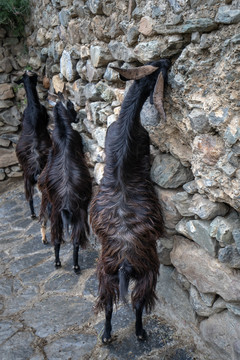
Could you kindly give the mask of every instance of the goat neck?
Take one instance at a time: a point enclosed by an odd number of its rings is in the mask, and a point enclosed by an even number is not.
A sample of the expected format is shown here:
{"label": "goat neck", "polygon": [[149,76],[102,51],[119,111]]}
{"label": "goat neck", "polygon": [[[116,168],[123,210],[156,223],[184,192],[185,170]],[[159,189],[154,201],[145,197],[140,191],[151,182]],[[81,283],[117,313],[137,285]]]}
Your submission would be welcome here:
{"label": "goat neck", "polygon": [[31,77],[30,77],[26,75],[23,80],[25,91],[26,93],[28,106],[40,107],[41,106],[38,95],[36,87],[37,86],[37,82],[32,80]]}
{"label": "goat neck", "polygon": [[69,115],[68,111],[63,104],[59,101],[56,105],[54,109],[54,115],[55,127],[55,131],[57,131],[60,138],[62,139],[67,138],[68,135],[72,133],[73,130],[71,126],[71,119]]}

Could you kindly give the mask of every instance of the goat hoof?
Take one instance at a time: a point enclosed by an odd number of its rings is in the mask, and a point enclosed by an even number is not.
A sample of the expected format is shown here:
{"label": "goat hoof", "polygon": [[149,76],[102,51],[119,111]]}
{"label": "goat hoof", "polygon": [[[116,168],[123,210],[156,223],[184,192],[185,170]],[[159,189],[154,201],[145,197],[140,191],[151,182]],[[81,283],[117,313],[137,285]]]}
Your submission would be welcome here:
{"label": "goat hoof", "polygon": [[31,214],[31,219],[33,220],[37,219],[37,218],[36,214]]}
{"label": "goat hoof", "polygon": [[61,267],[61,262],[60,261],[55,263],[55,268],[57,268],[57,269]]}
{"label": "goat hoof", "polygon": [[74,266],[73,268],[75,273],[78,275],[79,275],[81,271],[80,266]]}
{"label": "goat hoof", "polygon": [[146,340],[147,338],[147,334],[145,330],[143,329],[141,333],[142,334],[137,335],[137,340],[142,341]]}
{"label": "goat hoof", "polygon": [[102,338],[102,342],[103,344],[107,344],[111,343],[112,339],[111,335],[110,337],[107,337],[103,336]]}
{"label": "goat hoof", "polygon": [[48,244],[48,240],[47,239],[43,239],[42,242],[45,246],[46,245]]}

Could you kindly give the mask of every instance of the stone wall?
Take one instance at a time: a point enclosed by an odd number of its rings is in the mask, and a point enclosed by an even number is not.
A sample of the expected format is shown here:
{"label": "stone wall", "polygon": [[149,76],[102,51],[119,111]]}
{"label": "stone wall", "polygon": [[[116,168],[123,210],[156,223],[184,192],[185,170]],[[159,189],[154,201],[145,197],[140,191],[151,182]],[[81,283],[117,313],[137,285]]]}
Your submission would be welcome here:
{"label": "stone wall", "polygon": [[46,0],[40,2],[32,0],[32,12],[30,21],[26,27],[26,38],[20,41],[2,28],[0,32],[0,40],[3,46],[0,51],[0,143],[1,147],[0,176],[2,180],[10,176],[21,176],[14,152],[14,147],[17,140],[21,113],[24,108],[24,89],[14,86],[13,81],[23,69],[29,66],[40,75],[39,89],[40,97],[46,105],[47,80],[51,80],[49,92],[66,89],[78,112],[79,123],[76,127],[82,134],[86,153],[96,184],[100,182],[104,166],[104,142],[107,126],[116,120],[125,92],[125,86],[109,65],[135,66],[164,57],[172,58],[172,65],[169,75],[169,84],[165,96],[166,124],[162,125],[158,113],[148,101],[141,112],[142,122],[151,135],[152,170],[151,174],[164,210],[166,237],[159,240],[159,254],[161,265],[158,291],[160,302],[156,310],[166,315],[191,329],[198,335],[211,359],[240,359],[240,220],[238,212],[240,208],[240,39],[240,3],[236,0],[215,1],[175,0],[150,1]]}

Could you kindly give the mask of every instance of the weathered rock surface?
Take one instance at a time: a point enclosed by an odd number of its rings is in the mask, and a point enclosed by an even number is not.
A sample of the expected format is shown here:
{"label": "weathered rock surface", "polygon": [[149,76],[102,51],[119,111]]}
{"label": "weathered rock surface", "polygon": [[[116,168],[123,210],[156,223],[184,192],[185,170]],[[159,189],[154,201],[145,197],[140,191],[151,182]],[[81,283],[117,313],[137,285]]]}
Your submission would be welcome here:
{"label": "weathered rock surface", "polygon": [[198,290],[199,292],[206,293],[215,293],[221,296],[226,301],[240,301],[240,294],[239,289],[240,285],[238,273],[234,273],[227,267],[209,255],[199,246],[183,237],[175,237],[174,247],[171,253],[171,259],[172,263],[180,273],[184,275]]}

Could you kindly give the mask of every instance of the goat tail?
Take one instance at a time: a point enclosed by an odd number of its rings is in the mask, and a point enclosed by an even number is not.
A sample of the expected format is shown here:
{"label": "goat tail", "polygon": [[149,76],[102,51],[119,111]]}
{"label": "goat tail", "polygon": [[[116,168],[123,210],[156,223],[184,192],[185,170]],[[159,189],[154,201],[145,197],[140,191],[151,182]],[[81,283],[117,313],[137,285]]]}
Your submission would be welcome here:
{"label": "goat tail", "polygon": [[62,221],[63,225],[63,229],[65,230],[68,237],[70,236],[69,228],[72,222],[72,213],[67,209],[63,209],[61,212]]}
{"label": "goat tail", "polygon": [[132,268],[128,261],[126,260],[124,260],[120,266],[118,271],[119,283],[119,296],[121,301],[125,304],[127,304],[127,301],[126,297],[128,293],[128,290],[131,273]]}

